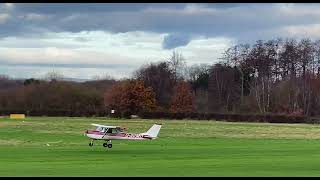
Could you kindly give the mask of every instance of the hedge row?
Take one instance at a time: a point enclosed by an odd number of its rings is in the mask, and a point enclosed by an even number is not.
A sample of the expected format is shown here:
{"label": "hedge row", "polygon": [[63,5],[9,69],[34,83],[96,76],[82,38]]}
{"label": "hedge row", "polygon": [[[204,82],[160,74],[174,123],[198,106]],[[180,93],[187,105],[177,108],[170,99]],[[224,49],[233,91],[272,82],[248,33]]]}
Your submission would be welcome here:
{"label": "hedge row", "polygon": [[[258,122],[281,123],[309,123],[316,124],[320,123],[320,119],[314,117],[296,116],[285,115],[269,114],[265,115],[257,114],[232,114],[210,113],[179,113],[157,112],[143,112],[137,115],[144,119],[174,119],[179,120],[183,119],[200,120],[214,120],[218,121],[241,122]],[[0,116],[16,113],[22,113],[28,116],[57,116],[80,117],[100,117],[111,116],[110,114],[103,110],[90,111],[86,110],[79,110],[75,111],[67,110],[32,110],[28,111],[22,110],[0,110]],[[112,115],[113,117],[120,118],[130,118],[130,114],[126,113],[124,114],[116,114]]]}
{"label": "hedge row", "polygon": [[312,124],[316,123],[320,123],[320,119],[310,117],[302,116],[279,115],[275,114],[268,114],[264,115],[258,114],[230,114],[210,113],[206,114],[196,113],[178,113],[156,112],[144,112],[140,114],[141,119],[142,118],[151,119],[175,119],[177,120],[182,119],[205,120],[227,121],[232,122],[257,122],[280,123],[312,123]]}
{"label": "hedge row", "polygon": [[0,110],[0,115],[4,115],[17,114],[25,114],[28,116],[51,116],[56,117],[60,116],[75,117],[90,117],[94,116],[99,117],[105,116],[107,115],[105,111],[97,110],[98,111],[79,110],[75,111],[67,110],[32,110],[28,111],[24,110]]}

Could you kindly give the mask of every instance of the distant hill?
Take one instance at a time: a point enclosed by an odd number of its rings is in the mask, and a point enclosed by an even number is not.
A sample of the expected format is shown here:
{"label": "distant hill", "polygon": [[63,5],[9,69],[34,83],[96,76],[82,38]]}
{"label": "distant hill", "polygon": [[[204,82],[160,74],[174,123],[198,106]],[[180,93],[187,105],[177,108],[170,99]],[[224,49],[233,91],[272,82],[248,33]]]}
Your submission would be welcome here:
{"label": "distant hill", "polygon": [[[89,87],[93,87],[102,92],[111,87],[116,81],[117,80],[107,79],[96,80],[92,79],[86,79],[74,78],[64,77],[66,78],[61,78],[60,81],[63,81],[73,83],[79,83],[85,86]],[[23,86],[24,86],[24,84],[25,80],[30,79],[30,78],[21,79],[23,78],[17,79],[5,77],[0,77],[0,90],[11,90],[19,88]],[[38,78],[33,78],[36,79]]]}
{"label": "distant hill", "polygon": [[94,81],[90,79],[86,79],[72,78],[62,78],[63,81],[68,81],[77,82],[81,82],[92,81]]}
{"label": "distant hill", "polygon": [[23,86],[24,80],[14,80],[2,78],[0,78],[0,90],[10,90],[18,88]]}

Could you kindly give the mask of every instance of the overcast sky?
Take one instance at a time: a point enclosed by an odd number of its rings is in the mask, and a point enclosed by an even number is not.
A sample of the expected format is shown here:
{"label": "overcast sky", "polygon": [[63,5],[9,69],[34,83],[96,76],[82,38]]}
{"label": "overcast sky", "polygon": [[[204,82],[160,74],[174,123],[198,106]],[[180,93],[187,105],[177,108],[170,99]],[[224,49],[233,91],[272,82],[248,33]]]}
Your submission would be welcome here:
{"label": "overcast sky", "polygon": [[107,74],[117,78],[130,76],[132,72],[144,64],[163,60],[170,57],[173,51],[177,51],[183,54],[188,64],[212,64],[216,62],[226,48],[239,43],[251,43],[260,39],[264,40],[281,37],[289,37],[318,39],[320,35],[320,4],[189,4],[159,4],[151,3],[123,4],[85,4],[18,4],[2,3],[0,7],[0,74],[6,74],[14,78],[42,77],[48,72],[54,70],[68,77],[89,79],[97,75],[101,76]]}

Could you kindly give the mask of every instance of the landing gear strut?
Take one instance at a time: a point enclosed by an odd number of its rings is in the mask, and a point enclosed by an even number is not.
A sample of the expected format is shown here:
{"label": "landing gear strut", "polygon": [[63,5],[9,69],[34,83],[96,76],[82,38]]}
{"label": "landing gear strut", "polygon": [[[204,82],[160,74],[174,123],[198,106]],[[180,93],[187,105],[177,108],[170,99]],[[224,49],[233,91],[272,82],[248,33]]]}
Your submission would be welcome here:
{"label": "landing gear strut", "polygon": [[112,148],[112,144],[111,140],[109,140],[105,143],[103,143],[104,148],[105,147]]}
{"label": "landing gear strut", "polygon": [[93,143],[94,140],[91,140],[91,143],[90,141],[89,145],[91,148],[94,144]]}

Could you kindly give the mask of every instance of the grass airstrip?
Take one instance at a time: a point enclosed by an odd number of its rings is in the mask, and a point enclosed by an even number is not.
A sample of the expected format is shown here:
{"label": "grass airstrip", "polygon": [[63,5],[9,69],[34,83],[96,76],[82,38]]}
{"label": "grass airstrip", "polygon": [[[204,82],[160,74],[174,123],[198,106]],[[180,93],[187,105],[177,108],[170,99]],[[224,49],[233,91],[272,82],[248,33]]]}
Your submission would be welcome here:
{"label": "grass airstrip", "polygon": [[[19,119],[0,118],[0,176],[320,176],[320,125],[251,123],[239,123],[208,121],[174,120],[143,120],[137,119],[131,120],[100,118],[43,117],[28,117],[24,119]],[[91,123],[110,125],[118,125],[127,127],[129,132],[145,132],[156,122],[164,124],[157,139],[152,141],[113,141],[113,148],[104,148],[101,142],[96,141],[93,147],[88,147],[89,139],[84,136],[84,130],[94,128]]]}

